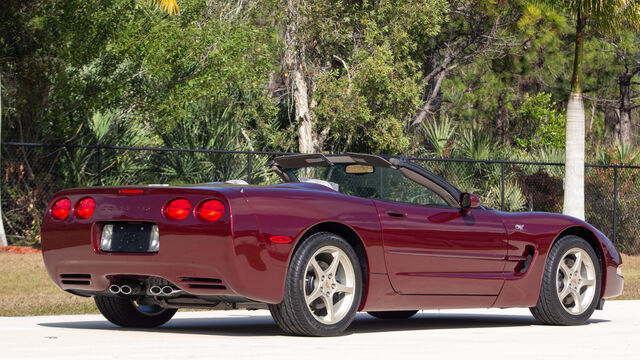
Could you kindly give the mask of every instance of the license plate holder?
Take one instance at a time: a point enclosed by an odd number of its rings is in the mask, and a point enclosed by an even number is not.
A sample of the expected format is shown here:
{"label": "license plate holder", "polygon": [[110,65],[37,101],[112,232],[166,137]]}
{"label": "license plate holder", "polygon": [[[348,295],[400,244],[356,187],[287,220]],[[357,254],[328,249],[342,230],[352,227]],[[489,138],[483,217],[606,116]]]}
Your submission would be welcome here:
{"label": "license plate holder", "polygon": [[117,222],[111,223],[113,226],[113,237],[110,252],[146,253],[150,251],[149,250],[152,234],[152,229],[153,223],[139,222],[141,223],[132,223]]}

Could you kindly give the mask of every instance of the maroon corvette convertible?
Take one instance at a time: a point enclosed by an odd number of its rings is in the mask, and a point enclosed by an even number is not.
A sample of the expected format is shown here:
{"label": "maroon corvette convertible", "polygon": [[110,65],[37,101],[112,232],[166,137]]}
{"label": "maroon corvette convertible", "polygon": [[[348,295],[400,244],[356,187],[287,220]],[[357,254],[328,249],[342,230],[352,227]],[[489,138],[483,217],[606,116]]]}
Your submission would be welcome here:
{"label": "maroon corvette convertible", "polygon": [[282,185],[254,186],[239,181],[183,186],[147,186],[64,190],[53,197],[42,222],[42,244],[47,271],[55,284],[64,290],[80,296],[93,296],[100,311],[109,321],[124,327],[155,327],[167,322],[179,308],[268,308],[277,324],[289,334],[324,336],[339,334],[349,326],[357,311],[365,311],[378,318],[409,318],[420,309],[527,307],[541,323],[567,325],[584,323],[609,298],[622,294],[621,258],[610,241],[600,231],[578,219],[550,213],[506,213],[483,207],[476,196],[462,191],[424,168],[399,157],[385,157],[352,153],[345,155],[295,155],[276,158],[270,165],[283,181]]}

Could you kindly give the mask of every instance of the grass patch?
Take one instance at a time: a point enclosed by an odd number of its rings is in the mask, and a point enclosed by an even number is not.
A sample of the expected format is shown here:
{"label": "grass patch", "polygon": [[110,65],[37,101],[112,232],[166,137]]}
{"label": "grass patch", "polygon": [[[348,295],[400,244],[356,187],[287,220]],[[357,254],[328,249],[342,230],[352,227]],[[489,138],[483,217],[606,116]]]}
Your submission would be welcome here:
{"label": "grass patch", "polygon": [[636,300],[640,299],[640,256],[631,256],[623,254],[622,257],[623,266],[622,270],[622,274],[625,280],[623,294],[620,296],[613,299],[617,300]]}
{"label": "grass patch", "polygon": [[[72,295],[61,290],[54,285],[49,278],[45,268],[41,254],[22,254],[0,253],[0,316],[19,316],[98,313],[92,299]],[[623,274],[625,278],[625,285],[623,295],[614,299],[621,300],[640,299],[640,256],[633,256],[623,255]]]}
{"label": "grass patch", "polygon": [[0,253],[0,316],[17,316],[40,315],[97,313],[98,311],[91,298],[86,298],[72,295],[60,289],[53,284],[46,271],[41,254],[24,254]]}

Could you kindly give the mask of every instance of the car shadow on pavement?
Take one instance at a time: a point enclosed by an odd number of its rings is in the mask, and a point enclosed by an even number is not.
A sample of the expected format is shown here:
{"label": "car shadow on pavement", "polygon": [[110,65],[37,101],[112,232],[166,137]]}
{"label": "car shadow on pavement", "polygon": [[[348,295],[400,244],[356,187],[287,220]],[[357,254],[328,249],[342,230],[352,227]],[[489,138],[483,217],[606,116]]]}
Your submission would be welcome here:
{"label": "car shadow on pavement", "polygon": [[[359,314],[357,318],[347,330],[347,333],[365,333],[395,331],[456,329],[509,327],[544,326],[531,316],[521,315],[499,315],[474,314],[436,313],[430,312],[428,313],[419,313],[409,319],[377,319],[365,314]],[[587,324],[603,322],[607,322],[610,320],[590,319]]]}
{"label": "car shadow on pavement", "polygon": [[[122,328],[105,321],[89,321],[38,323],[39,326],[70,329],[103,330],[134,331],[204,335],[249,336],[273,336],[284,335],[270,316],[258,315],[229,315],[219,318],[214,317],[198,318],[175,318],[159,328],[144,329]],[[420,313],[409,319],[394,320],[384,319],[378,319],[364,313],[359,313],[352,324],[343,335],[366,333],[400,331],[482,328],[505,327],[524,327],[536,325],[541,326],[532,316],[516,315],[499,315],[436,313]],[[591,324],[610,321],[609,320],[591,319],[586,324]]]}

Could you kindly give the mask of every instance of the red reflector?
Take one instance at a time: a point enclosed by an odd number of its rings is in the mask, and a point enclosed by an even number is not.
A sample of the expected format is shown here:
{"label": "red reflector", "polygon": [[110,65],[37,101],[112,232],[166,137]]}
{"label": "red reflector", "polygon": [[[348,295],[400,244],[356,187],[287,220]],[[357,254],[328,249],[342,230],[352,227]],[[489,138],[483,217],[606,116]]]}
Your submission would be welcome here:
{"label": "red reflector", "polygon": [[69,199],[65,198],[64,198],[55,202],[53,206],[52,206],[50,210],[50,214],[55,218],[60,220],[66,218],[68,215],[71,209],[71,203]]}
{"label": "red reflector", "polygon": [[281,244],[287,243],[291,243],[292,241],[293,240],[289,237],[285,236],[273,236],[269,238],[272,243],[283,243]]}
{"label": "red reflector", "polygon": [[121,189],[120,192],[122,194],[139,194],[143,193],[143,190],[141,189]]}
{"label": "red reflector", "polygon": [[179,198],[181,199],[176,199],[171,201],[166,205],[165,210],[166,215],[173,219],[180,220],[184,219],[188,216],[191,209],[191,205],[189,201],[185,199]]}
{"label": "red reflector", "polygon": [[84,198],[77,204],[75,210],[75,214],[79,217],[83,219],[86,219],[90,217],[94,212],[96,205],[95,200],[91,198]]}
{"label": "red reflector", "polygon": [[203,219],[209,221],[215,221],[219,219],[224,213],[225,209],[224,205],[221,201],[217,200],[208,200],[201,204],[198,210],[198,215]]}

